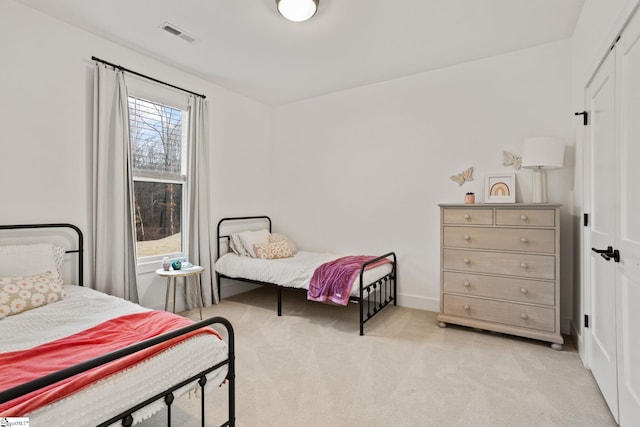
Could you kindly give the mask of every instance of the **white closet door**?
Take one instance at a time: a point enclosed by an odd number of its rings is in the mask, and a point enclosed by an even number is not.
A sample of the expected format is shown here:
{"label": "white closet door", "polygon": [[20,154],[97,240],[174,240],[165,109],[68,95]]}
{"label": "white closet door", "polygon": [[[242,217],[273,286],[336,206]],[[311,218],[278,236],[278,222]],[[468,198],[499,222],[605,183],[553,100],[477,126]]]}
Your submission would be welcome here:
{"label": "white closet door", "polygon": [[[585,196],[585,205],[591,214],[586,238],[589,248],[603,250],[614,244],[616,210],[615,205],[616,181],[614,148],[615,126],[615,58],[613,50],[600,67],[586,90],[586,100],[590,123],[588,145],[586,152],[588,157],[586,170],[589,176],[589,182]],[[614,262],[605,260],[600,253],[590,251],[586,260],[588,287],[586,306],[590,321],[589,329],[586,330],[586,349],[590,367],[604,397],[615,419],[618,420],[616,319],[615,268]]]}
{"label": "white closet door", "polygon": [[618,134],[616,139],[617,145],[616,153],[619,179],[615,185],[620,207],[616,232],[616,248],[620,250],[621,260],[616,266],[618,362],[619,410],[619,422],[622,427],[638,425],[640,419],[640,187],[640,12],[636,14],[624,31],[616,47],[616,114]]}

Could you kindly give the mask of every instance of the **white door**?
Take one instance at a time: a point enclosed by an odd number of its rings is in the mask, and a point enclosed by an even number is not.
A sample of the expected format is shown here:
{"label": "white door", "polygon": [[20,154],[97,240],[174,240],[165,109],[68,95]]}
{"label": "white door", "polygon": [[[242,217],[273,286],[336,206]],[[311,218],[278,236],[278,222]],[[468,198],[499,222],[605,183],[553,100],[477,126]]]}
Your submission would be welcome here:
{"label": "white door", "polygon": [[616,185],[620,206],[616,230],[615,246],[620,252],[620,262],[615,265],[616,270],[618,362],[619,422],[622,427],[637,425],[640,421],[640,307],[635,306],[640,303],[640,214],[640,146],[640,12],[633,17],[616,46],[616,127],[619,131],[616,138],[616,153],[618,169],[618,178]]}
{"label": "white door", "polygon": [[[589,136],[586,149],[586,170],[589,175],[589,181],[586,185],[585,206],[590,215],[586,239],[587,249],[603,250],[614,245],[615,231],[615,182],[614,156],[615,120],[615,51],[611,51],[586,89],[586,101],[589,114]],[[615,263],[604,259],[600,253],[590,250],[586,260],[587,278],[586,312],[589,316],[589,329],[586,329],[586,350],[589,366],[615,419],[618,420],[616,320]]]}

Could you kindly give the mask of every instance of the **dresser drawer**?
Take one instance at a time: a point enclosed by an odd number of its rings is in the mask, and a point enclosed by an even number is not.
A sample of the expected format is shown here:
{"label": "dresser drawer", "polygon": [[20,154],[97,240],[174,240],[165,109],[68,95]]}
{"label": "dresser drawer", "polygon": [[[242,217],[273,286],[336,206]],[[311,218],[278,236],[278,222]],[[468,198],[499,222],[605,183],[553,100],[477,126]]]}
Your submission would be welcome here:
{"label": "dresser drawer", "polygon": [[452,249],[443,249],[443,268],[446,270],[456,270],[471,273],[487,273],[501,275],[507,275],[531,278],[552,280],[555,279],[555,257],[550,255],[536,255],[520,253],[489,252]]}
{"label": "dresser drawer", "polygon": [[443,290],[447,293],[452,293],[463,294],[467,296],[477,296],[521,302],[531,303],[552,306],[555,304],[555,282],[549,282],[510,278],[467,274],[463,273],[447,272],[443,272]]}
{"label": "dresser drawer", "polygon": [[554,309],[550,308],[476,298],[444,294],[443,312],[446,314],[499,323],[507,325],[520,327],[550,332],[555,332],[555,316]]}
{"label": "dresser drawer", "polygon": [[515,226],[542,226],[555,227],[555,211],[552,209],[518,209],[498,208],[496,211],[496,225]]}
{"label": "dresser drawer", "polygon": [[523,228],[519,229],[507,228],[472,227],[465,227],[443,226],[443,243],[445,247],[459,247],[473,249],[488,249],[516,251],[555,253],[555,231],[552,229],[535,229]]}
{"label": "dresser drawer", "polygon": [[443,208],[443,217],[442,219],[444,224],[482,225],[493,225],[493,209],[473,208],[458,209],[452,208]]}

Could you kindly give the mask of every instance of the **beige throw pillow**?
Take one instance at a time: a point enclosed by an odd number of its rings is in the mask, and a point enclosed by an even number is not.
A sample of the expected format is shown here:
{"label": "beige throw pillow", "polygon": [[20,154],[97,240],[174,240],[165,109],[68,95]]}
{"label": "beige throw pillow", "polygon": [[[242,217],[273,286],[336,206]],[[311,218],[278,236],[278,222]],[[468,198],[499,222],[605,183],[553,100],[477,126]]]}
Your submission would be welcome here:
{"label": "beige throw pillow", "polygon": [[0,319],[10,315],[15,315],[25,311],[43,306],[47,304],[55,302],[66,297],[66,293],[62,286],[62,279],[57,277],[57,272],[47,271],[48,272],[27,276],[16,276],[4,278],[0,278]]}
{"label": "beige throw pillow", "polygon": [[277,242],[270,242],[258,244],[254,244],[254,251],[256,254],[256,258],[263,259],[275,259],[291,257],[293,256],[293,254],[289,247],[287,241],[281,241]]}
{"label": "beige throw pillow", "polygon": [[269,237],[269,242],[277,242],[286,241],[292,253],[292,255],[295,255],[298,251],[298,250],[295,244],[289,239],[284,235],[280,233],[272,233]]}

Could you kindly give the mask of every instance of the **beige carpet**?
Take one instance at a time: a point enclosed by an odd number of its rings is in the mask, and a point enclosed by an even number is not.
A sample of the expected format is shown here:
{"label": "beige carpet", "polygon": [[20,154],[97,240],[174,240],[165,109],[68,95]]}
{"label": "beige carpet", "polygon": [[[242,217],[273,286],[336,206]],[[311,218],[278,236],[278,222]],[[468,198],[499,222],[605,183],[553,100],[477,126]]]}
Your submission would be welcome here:
{"label": "beige carpet", "polygon": [[[575,348],[569,342],[562,353],[552,350],[547,343],[453,326],[444,329],[438,328],[435,313],[398,307],[387,307],[366,325],[364,338],[358,335],[358,308],[353,304],[346,308],[305,301],[305,294],[298,291],[284,291],[283,316],[278,318],[275,312],[275,289],[262,288],[223,300],[218,306],[206,308],[206,316],[224,316],[231,321],[235,329],[237,378],[236,386],[237,426],[246,426],[376,426],[616,426],[589,370],[584,369]],[[227,388],[223,388],[207,395],[207,425],[219,425],[226,417]],[[174,426],[196,426],[198,422],[190,419],[190,412],[198,416],[198,398],[180,398],[174,410]],[[144,423],[150,426],[161,425],[162,413]],[[197,320],[196,310],[185,314]]]}

